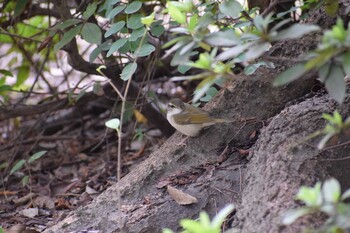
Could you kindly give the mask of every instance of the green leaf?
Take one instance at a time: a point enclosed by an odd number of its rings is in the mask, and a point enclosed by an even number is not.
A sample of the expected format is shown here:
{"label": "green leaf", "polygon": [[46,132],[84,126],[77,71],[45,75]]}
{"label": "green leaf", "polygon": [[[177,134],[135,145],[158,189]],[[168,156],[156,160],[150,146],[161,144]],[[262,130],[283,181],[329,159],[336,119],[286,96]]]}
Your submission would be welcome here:
{"label": "green leaf", "polygon": [[10,175],[14,173],[22,168],[26,161],[23,159],[22,159],[18,161],[13,167],[10,172]]}
{"label": "green leaf", "polygon": [[213,46],[218,46],[229,47],[237,45],[241,43],[241,41],[239,37],[235,34],[234,30],[227,30],[225,31],[221,31],[212,33],[207,35],[204,40],[207,43]]}
{"label": "green leaf", "polygon": [[270,68],[275,68],[273,63],[262,61],[249,65],[244,68],[244,72],[246,75],[250,75],[254,73],[260,66],[266,66]]}
{"label": "green leaf", "polygon": [[28,159],[28,163],[31,163],[40,158],[48,152],[46,151],[40,151],[34,154]]}
{"label": "green leaf", "polygon": [[74,25],[78,24],[82,22],[82,20],[74,18],[70,19],[68,19],[63,22],[60,23],[55,25],[52,29],[53,30],[62,30]]}
{"label": "green leaf", "polygon": [[15,85],[14,83],[14,87],[18,87],[24,83],[27,79],[28,78],[30,73],[30,69],[28,65],[23,65],[19,67],[18,68],[17,79]]}
{"label": "green leaf", "polygon": [[341,104],[345,98],[346,90],[346,84],[344,79],[344,75],[343,71],[340,66],[336,65],[334,65],[330,70],[329,76],[325,82],[325,86],[331,97]]}
{"label": "green leaf", "polygon": [[237,18],[240,14],[241,11],[243,10],[241,4],[235,0],[224,0],[219,6],[219,10],[224,14],[233,18]]}
{"label": "green leaf", "polygon": [[212,23],[215,21],[214,18],[213,14],[210,12],[206,12],[203,16],[199,17],[198,22],[198,26],[196,27],[201,28],[206,28]]}
{"label": "green leaf", "polygon": [[336,16],[337,14],[337,13],[339,6],[339,1],[337,0],[325,0],[324,4],[325,10],[326,13],[331,16]]}
{"label": "green leaf", "polygon": [[324,198],[324,201],[332,203],[336,203],[339,201],[341,194],[341,188],[339,183],[336,179],[332,178],[327,180],[323,183],[322,189],[322,193]]}
{"label": "green leaf", "polygon": [[317,182],[314,187],[310,187],[302,186],[299,190],[296,196],[297,200],[300,200],[304,202],[307,206],[312,207],[320,207],[322,203],[322,202],[321,183]]}
{"label": "green leaf", "polygon": [[[171,229],[167,228],[163,228],[165,229],[162,229],[162,233],[174,233]],[[1,232],[0,231],[0,233],[1,233]]]}
{"label": "green leaf", "polygon": [[289,210],[284,214],[283,213],[282,220],[282,224],[286,225],[290,225],[291,224],[299,218],[305,215],[312,213],[314,211],[310,208],[306,207],[303,207],[301,208]]}
{"label": "green leaf", "polygon": [[350,196],[350,189],[347,190],[342,194],[341,199],[343,201],[349,198]]}
{"label": "green leaf", "polygon": [[324,83],[328,77],[329,76],[329,72],[331,67],[331,65],[329,61],[328,63],[324,64],[318,71],[319,80]]}
{"label": "green leaf", "polygon": [[220,229],[221,226],[227,217],[234,209],[234,205],[232,204],[225,206],[224,208],[220,210],[218,214],[213,218],[211,225],[215,228]]}
{"label": "green leaf", "polygon": [[137,29],[144,26],[141,21],[141,18],[144,16],[140,14],[134,14],[136,15],[131,15],[131,16],[127,22],[127,27],[131,29]]}
{"label": "green leaf", "polygon": [[301,37],[306,34],[313,32],[318,31],[321,29],[320,27],[316,25],[300,24],[293,24],[292,26],[286,29],[281,31],[275,36],[271,37],[271,41],[285,40],[290,39],[296,39]]}
{"label": "green leaf", "polygon": [[29,180],[29,175],[28,177],[27,175],[23,177],[21,181],[22,185],[23,186],[27,185]]}
{"label": "green leaf", "polygon": [[82,27],[82,25],[77,25],[68,31],[64,33],[64,34],[61,40],[56,44],[55,43],[54,49],[54,53],[55,53],[59,50],[64,46],[70,42],[80,31]]}
{"label": "green leaf", "polygon": [[305,65],[300,63],[279,74],[275,80],[273,81],[273,85],[275,86],[279,86],[287,84],[299,78],[307,72],[304,66]]}
{"label": "green leaf", "polygon": [[180,9],[175,6],[174,2],[168,2],[167,4],[169,13],[172,19],[173,19],[180,24],[185,24],[186,22],[186,14],[185,12],[181,12]]}
{"label": "green leaf", "polygon": [[165,29],[163,25],[154,25],[156,26],[151,26],[150,33],[151,31],[151,33],[154,37],[158,37],[162,35],[165,31]]}
{"label": "green leaf", "polygon": [[94,60],[98,57],[102,50],[103,49],[99,46],[98,46],[90,53],[89,60],[90,63],[94,62]]}
{"label": "green leaf", "polygon": [[140,1],[134,1],[132,2],[128,5],[127,6],[124,11],[127,14],[131,14],[136,12],[141,8],[142,4]]}
{"label": "green leaf", "polygon": [[252,45],[254,46],[249,47],[247,51],[244,56],[244,60],[247,61],[251,61],[259,57],[264,53],[270,49],[271,45],[269,42],[262,42]]}
{"label": "green leaf", "polygon": [[13,77],[14,75],[9,71],[4,69],[0,69],[0,73],[6,76],[8,76]]}
{"label": "green leaf", "polygon": [[202,211],[199,214],[199,221],[202,227],[206,228],[210,228],[210,220],[209,216],[206,212]]}
{"label": "green leaf", "polygon": [[125,5],[121,5],[116,7],[108,13],[106,17],[109,19],[112,19],[113,18],[118,14],[125,9],[126,6]]}
{"label": "green leaf", "polygon": [[137,57],[142,57],[147,56],[153,52],[154,50],[155,52],[155,47],[153,45],[146,43],[145,45],[144,43],[136,53],[135,55],[137,55]]}
{"label": "green leaf", "polygon": [[12,90],[12,86],[8,85],[4,85],[0,86],[0,94],[5,91],[9,91]]}
{"label": "green leaf", "polygon": [[196,90],[194,92],[193,103],[196,103],[206,92],[215,82],[217,77],[216,75],[211,75],[200,82],[196,88]]}
{"label": "green leaf", "polygon": [[82,32],[81,32],[83,39],[90,43],[95,44],[101,44],[102,36],[101,30],[100,29],[96,24],[88,22],[89,23],[85,23],[82,29]]}
{"label": "green leaf", "polygon": [[119,50],[127,41],[127,39],[126,38],[122,38],[118,40],[113,43],[110,48],[106,56],[108,57],[112,55],[114,52]]}
{"label": "green leaf", "polygon": [[120,21],[112,25],[110,29],[107,30],[104,36],[107,38],[108,37],[113,34],[117,33],[118,32],[125,26],[125,22],[124,21]]}
{"label": "green leaf", "polygon": [[117,118],[112,118],[114,119],[111,119],[106,122],[105,121],[105,126],[112,129],[119,130],[120,122],[121,121]]}
{"label": "green leaf", "polygon": [[342,65],[345,72],[348,76],[349,78],[350,76],[350,52],[345,53],[342,57]]}
{"label": "green leaf", "polygon": [[0,164],[0,169],[3,169],[9,166],[9,163],[8,162],[4,162]]}
{"label": "green leaf", "polygon": [[14,15],[13,17],[15,18],[19,16],[24,10],[28,2],[28,0],[18,0],[15,7],[14,11]]}
{"label": "green leaf", "polygon": [[218,90],[214,87],[210,87],[205,94],[205,96],[200,99],[200,101],[205,102],[209,102],[218,92]]}
{"label": "green leaf", "polygon": [[144,25],[149,26],[156,21],[154,21],[155,13],[154,11],[151,15],[144,17],[141,18],[141,21]]}
{"label": "green leaf", "polygon": [[234,58],[243,52],[254,44],[254,42],[250,42],[242,45],[238,45],[226,50],[218,55],[215,60],[222,61],[229,59]]}
{"label": "green leaf", "polygon": [[85,11],[83,13],[83,19],[87,20],[88,19],[96,12],[97,7],[97,3],[95,2],[91,3],[90,3],[87,7]]}
{"label": "green leaf", "polygon": [[135,72],[137,68],[137,64],[135,63],[130,63],[126,65],[123,70],[120,76],[121,79],[125,81],[129,80]]}
{"label": "green leaf", "polygon": [[135,41],[139,38],[143,36],[146,32],[146,29],[143,27],[140,28],[135,30],[133,30],[133,32],[129,35],[131,36],[127,39],[130,41]]}

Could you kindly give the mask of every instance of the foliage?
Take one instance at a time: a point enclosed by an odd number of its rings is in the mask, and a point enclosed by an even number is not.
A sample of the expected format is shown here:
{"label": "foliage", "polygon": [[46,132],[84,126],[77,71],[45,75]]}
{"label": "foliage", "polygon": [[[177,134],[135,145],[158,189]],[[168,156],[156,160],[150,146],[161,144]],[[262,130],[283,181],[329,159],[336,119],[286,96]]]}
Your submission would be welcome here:
{"label": "foliage", "polygon": [[[190,219],[184,219],[180,220],[180,224],[184,230],[181,232],[186,233],[217,233],[221,232],[221,227],[225,220],[232,211],[233,211],[234,207],[231,203],[225,207],[221,210],[219,212],[213,219],[211,222],[208,215],[206,212],[202,212],[199,214],[199,218],[197,221]],[[173,231],[169,229],[163,229],[163,233],[173,233]]]}
{"label": "foliage", "polygon": [[336,179],[332,178],[327,180],[323,183],[322,188],[320,182],[316,183],[314,187],[308,187],[302,186],[299,190],[296,199],[302,201],[306,206],[295,209],[290,210],[285,213],[282,219],[283,224],[287,225],[291,224],[301,217],[310,214],[320,212],[327,214],[328,218],[324,225],[319,229],[317,229],[317,232],[325,232],[330,233],[347,232],[350,228],[350,205],[344,201],[350,197],[350,188],[341,195],[341,188],[339,183]]}
{"label": "foliage", "polygon": [[336,24],[331,29],[324,32],[322,40],[317,49],[309,54],[306,62],[298,64],[280,74],[273,83],[277,86],[284,85],[301,77],[308,72],[312,70],[317,71],[320,81],[324,83],[327,90],[334,99],[340,103],[342,103],[345,97],[345,89],[346,87],[344,79],[345,75],[350,75],[350,29],[345,29],[343,22],[339,17]]}
{"label": "foliage", "polygon": [[[27,160],[23,159],[19,160],[12,168],[9,174],[10,175],[11,175],[23,168],[24,165],[30,166],[28,165],[39,159],[44,155],[45,155],[47,151],[39,151],[30,156]],[[22,183],[24,187],[28,182],[29,180],[29,177],[30,176],[26,175],[22,178]],[[0,165],[0,168],[6,166],[5,162],[4,164]]]}

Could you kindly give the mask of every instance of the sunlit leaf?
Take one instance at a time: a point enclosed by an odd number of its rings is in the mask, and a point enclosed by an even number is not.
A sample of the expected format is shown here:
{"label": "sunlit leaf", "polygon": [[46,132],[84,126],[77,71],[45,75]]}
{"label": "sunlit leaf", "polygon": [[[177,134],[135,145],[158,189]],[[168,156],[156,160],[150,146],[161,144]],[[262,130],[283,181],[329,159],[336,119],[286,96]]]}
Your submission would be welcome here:
{"label": "sunlit leaf", "polygon": [[232,204],[225,206],[224,208],[220,210],[218,214],[213,218],[211,225],[215,228],[220,229],[221,226],[227,217],[234,209],[234,205]]}
{"label": "sunlit leaf", "polygon": [[137,64],[135,63],[129,63],[129,64],[125,66],[120,76],[121,79],[125,81],[126,81],[131,78],[133,74],[134,74],[137,68]]}
{"label": "sunlit leaf", "polygon": [[323,197],[326,202],[336,203],[339,201],[341,194],[341,188],[339,183],[336,179],[332,178],[327,180],[323,183],[322,190]]}
{"label": "sunlit leaf", "polygon": [[140,1],[134,1],[132,2],[128,5],[127,6],[124,11],[127,14],[131,14],[136,12],[141,8],[142,4]]}
{"label": "sunlit leaf", "polygon": [[300,188],[296,196],[297,199],[303,201],[307,206],[312,207],[319,207],[322,203],[321,182],[317,182],[314,187],[308,187],[304,186],[300,187]]}
{"label": "sunlit leaf", "polygon": [[89,23],[85,23],[82,29],[82,32],[81,32],[83,39],[90,43],[95,44],[101,44],[102,36],[101,30],[100,29],[96,24],[88,22]]}
{"label": "sunlit leaf", "polygon": [[2,75],[7,76],[13,77],[14,75],[9,71],[10,70],[0,69],[0,74],[4,74]]}
{"label": "sunlit leaf", "polygon": [[154,23],[155,12],[154,11],[151,15],[144,17],[141,18],[141,21],[144,25],[149,26],[153,23]]}
{"label": "sunlit leaf", "polygon": [[273,81],[273,85],[275,86],[279,86],[287,84],[299,78],[307,72],[307,71],[304,66],[304,64],[299,63],[288,69],[279,74],[275,80]]}
{"label": "sunlit leaf", "polygon": [[120,120],[118,118],[115,118],[111,119],[106,122],[105,121],[105,126],[112,129],[118,130],[120,125]]}
{"label": "sunlit leaf", "polygon": [[186,14],[185,12],[181,12],[174,4],[174,2],[168,2],[167,4],[169,13],[172,19],[173,19],[179,23],[180,24],[185,24],[186,22]]}
{"label": "sunlit leaf", "polygon": [[14,85],[14,87],[18,87],[24,83],[27,79],[28,78],[30,73],[30,69],[28,65],[23,65],[19,67],[18,66],[18,70],[16,82]]}
{"label": "sunlit leaf", "polygon": [[28,160],[28,163],[31,163],[40,158],[48,152],[46,151],[41,151],[37,152],[31,156],[30,157]]}
{"label": "sunlit leaf", "polygon": [[22,159],[18,161],[13,167],[10,172],[10,175],[21,169],[25,163],[25,161],[26,160]]}

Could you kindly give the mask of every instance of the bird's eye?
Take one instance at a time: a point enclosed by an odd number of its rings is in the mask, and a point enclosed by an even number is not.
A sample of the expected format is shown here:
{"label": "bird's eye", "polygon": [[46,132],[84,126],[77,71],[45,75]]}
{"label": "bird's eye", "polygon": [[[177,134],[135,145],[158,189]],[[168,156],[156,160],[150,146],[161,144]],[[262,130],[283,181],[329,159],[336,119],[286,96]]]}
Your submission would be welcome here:
{"label": "bird's eye", "polygon": [[167,105],[171,108],[175,108],[176,107],[172,104]]}

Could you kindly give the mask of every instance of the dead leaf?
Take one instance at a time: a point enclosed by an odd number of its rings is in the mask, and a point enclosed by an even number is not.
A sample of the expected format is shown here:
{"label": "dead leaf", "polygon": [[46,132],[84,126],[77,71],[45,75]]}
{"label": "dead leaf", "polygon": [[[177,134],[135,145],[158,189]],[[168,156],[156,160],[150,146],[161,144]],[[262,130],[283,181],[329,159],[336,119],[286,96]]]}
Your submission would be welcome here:
{"label": "dead leaf", "polygon": [[99,192],[87,185],[85,191],[86,193],[90,195],[94,194],[98,194]]}
{"label": "dead leaf", "polygon": [[183,205],[187,205],[195,203],[198,203],[198,199],[188,194],[184,193],[184,192],[169,185],[167,187],[167,190],[170,195],[178,204]]}
{"label": "dead leaf", "polygon": [[70,203],[66,200],[63,198],[59,198],[55,201],[56,209],[56,210],[71,209]]}
{"label": "dead leaf", "polygon": [[39,214],[39,210],[36,206],[35,208],[30,208],[24,209],[20,211],[20,214],[26,217],[33,218]]}
{"label": "dead leaf", "polygon": [[5,229],[5,232],[8,233],[21,233],[25,230],[26,226],[23,224],[17,224],[15,225],[14,225],[11,227],[7,229]]}
{"label": "dead leaf", "polygon": [[51,200],[53,199],[47,196],[39,196],[33,201],[33,205],[38,207],[41,208],[53,209],[55,206],[54,200]]}
{"label": "dead leaf", "polygon": [[19,206],[26,203],[32,199],[37,195],[33,193],[30,193],[20,198],[13,200],[13,201],[17,207],[18,206]]}

